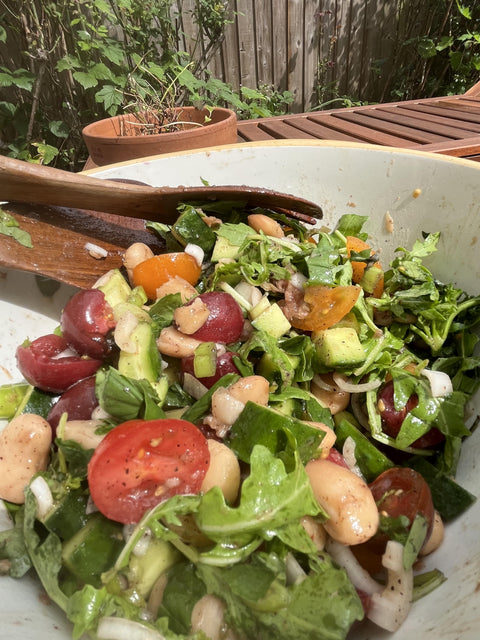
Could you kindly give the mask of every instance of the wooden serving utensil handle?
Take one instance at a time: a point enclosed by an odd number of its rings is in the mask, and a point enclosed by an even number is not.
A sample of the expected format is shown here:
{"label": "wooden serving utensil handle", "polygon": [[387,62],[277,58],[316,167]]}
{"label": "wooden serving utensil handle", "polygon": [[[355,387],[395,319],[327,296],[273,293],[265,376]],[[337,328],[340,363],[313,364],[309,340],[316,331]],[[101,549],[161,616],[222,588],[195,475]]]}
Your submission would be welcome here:
{"label": "wooden serving utensil handle", "polygon": [[66,207],[77,207],[125,216],[154,220],[166,223],[173,223],[177,217],[177,207],[181,202],[223,200],[241,201],[247,206],[262,206],[268,208],[281,209],[289,215],[312,225],[322,216],[321,207],[303,198],[262,188],[245,186],[153,187],[102,179],[17,160],[0,155],[0,199],[12,202],[19,202]]}

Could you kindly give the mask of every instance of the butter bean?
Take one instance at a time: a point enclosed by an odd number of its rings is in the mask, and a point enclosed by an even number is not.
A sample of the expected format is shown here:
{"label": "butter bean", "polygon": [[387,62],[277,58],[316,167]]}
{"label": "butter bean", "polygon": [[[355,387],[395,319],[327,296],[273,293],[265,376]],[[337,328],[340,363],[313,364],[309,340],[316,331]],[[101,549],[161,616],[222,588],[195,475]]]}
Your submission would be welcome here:
{"label": "butter bean", "polygon": [[138,242],[129,246],[126,250],[123,256],[123,263],[126,269],[130,283],[133,284],[133,271],[136,266],[142,262],[150,258],[154,255],[151,249],[146,244]]}
{"label": "butter bean", "polygon": [[240,467],[237,458],[231,449],[224,444],[214,439],[209,439],[207,441],[210,454],[210,464],[201,487],[201,492],[206,492],[213,487],[218,486],[221,490],[227,502],[233,503],[237,496],[240,484]]}
{"label": "butter bean", "polygon": [[371,538],[377,532],[379,521],[378,509],[372,494],[366,483],[357,475],[348,469],[326,459],[315,459],[307,463],[306,469],[316,500],[330,517],[324,524],[324,528],[333,539],[346,545],[353,545],[362,543]]}
{"label": "butter bean", "polygon": [[185,357],[190,355],[194,355],[195,349],[202,343],[194,338],[180,332],[172,327],[165,327],[160,333],[157,343],[158,350],[164,355],[180,358]]}
{"label": "butter bean", "polygon": [[35,474],[46,469],[48,464],[52,434],[50,425],[40,416],[33,414],[24,414],[13,419],[3,430],[0,434],[0,498],[18,504],[23,504],[25,500],[24,491]]}
{"label": "butter bean", "polygon": [[268,404],[269,394],[269,383],[267,379],[262,376],[256,375],[251,375],[240,379],[229,387],[228,390],[231,395],[245,404],[248,401],[265,406]]}

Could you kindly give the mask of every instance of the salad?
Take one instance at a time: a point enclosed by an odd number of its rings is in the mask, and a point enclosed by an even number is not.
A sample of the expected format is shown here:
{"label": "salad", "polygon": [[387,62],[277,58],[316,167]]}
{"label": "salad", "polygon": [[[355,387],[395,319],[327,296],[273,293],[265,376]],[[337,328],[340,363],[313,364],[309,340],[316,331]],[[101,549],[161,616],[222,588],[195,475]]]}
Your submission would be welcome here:
{"label": "salad", "polygon": [[174,226],[150,225],[166,242],[166,253],[154,256],[146,245],[135,244],[125,251],[124,269],[107,272],[92,289],[77,292],[64,307],[55,333],[26,339],[15,355],[25,382],[0,388],[0,411],[9,422],[0,434],[0,494],[9,523],[0,534],[1,573],[20,578],[33,568],[48,595],[73,623],[73,637],[238,640],[257,638],[341,640],[366,619],[393,633],[407,617],[413,601],[441,585],[445,578],[438,570],[422,572],[422,558],[441,546],[444,524],[462,514],[476,498],[454,481],[461,448],[477,422],[467,405],[480,382],[480,359],[475,356],[480,299],[435,279],[423,260],[437,250],[439,233],[427,233],[409,249],[400,247],[390,265],[383,264],[363,229],[367,218],[344,214],[334,230],[309,228],[280,214],[216,203],[201,208],[184,205]]}

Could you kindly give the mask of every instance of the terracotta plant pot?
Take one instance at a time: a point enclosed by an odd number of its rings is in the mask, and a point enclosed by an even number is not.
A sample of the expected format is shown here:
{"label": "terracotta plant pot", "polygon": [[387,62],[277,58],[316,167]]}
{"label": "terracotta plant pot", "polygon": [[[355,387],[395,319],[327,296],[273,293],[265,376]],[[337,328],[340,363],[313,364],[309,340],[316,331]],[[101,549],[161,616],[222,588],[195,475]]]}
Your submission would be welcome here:
{"label": "terracotta plant pot", "polygon": [[[177,120],[183,122],[181,130],[156,134],[135,135],[131,123],[139,120],[134,114],[126,114],[94,122],[83,129],[82,134],[93,163],[98,166],[161,154],[233,143],[237,142],[237,116],[231,109],[215,108],[210,113],[207,109],[199,110],[194,107],[180,107],[175,110],[177,114]],[[132,135],[120,135],[121,131]]]}

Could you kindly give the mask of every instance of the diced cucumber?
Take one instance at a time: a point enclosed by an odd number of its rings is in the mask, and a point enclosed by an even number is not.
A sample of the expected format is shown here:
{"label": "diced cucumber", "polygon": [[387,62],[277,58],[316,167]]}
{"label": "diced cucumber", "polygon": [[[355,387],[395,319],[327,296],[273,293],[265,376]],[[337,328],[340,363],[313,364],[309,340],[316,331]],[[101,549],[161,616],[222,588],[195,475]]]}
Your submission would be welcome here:
{"label": "diced cucumber", "polygon": [[31,386],[27,383],[18,383],[14,384],[8,384],[0,386],[0,418],[9,419],[13,417],[18,407],[22,402],[26,395],[31,390]]}
{"label": "diced cucumber", "polygon": [[140,595],[146,599],[158,578],[174,564],[177,562],[181,555],[170,543],[153,537],[149,542],[145,554],[139,556],[132,554],[129,565],[129,585]]}
{"label": "diced cucumber", "polygon": [[448,521],[453,519],[460,515],[476,501],[476,497],[468,491],[462,487],[454,480],[438,469],[424,458],[418,457],[409,461],[408,465],[421,474],[430,488],[435,509],[438,511],[444,521]]}
{"label": "diced cucumber", "polygon": [[194,207],[188,207],[179,217],[171,229],[172,233],[175,238],[181,245],[185,246],[190,243],[200,246],[206,253],[210,253],[215,245],[216,239],[216,235],[204,221],[201,216]]}
{"label": "diced cucumber", "polygon": [[343,446],[347,437],[351,437],[355,443],[355,450],[356,460],[359,467],[367,482],[371,482],[382,472],[394,466],[392,462],[382,453],[376,447],[360,430],[358,424],[353,416],[344,410],[334,415],[335,431],[337,437],[336,444],[340,449]]}
{"label": "diced cucumber", "polygon": [[365,361],[366,355],[363,348],[356,331],[350,327],[333,327],[318,333],[315,344],[320,361],[329,368],[357,366]]}
{"label": "diced cucumber", "polygon": [[288,320],[277,303],[273,303],[252,321],[252,325],[258,330],[261,330],[278,339],[290,330],[291,326]]}
{"label": "diced cucumber", "polygon": [[86,514],[87,498],[83,490],[78,489],[68,491],[63,498],[56,503],[52,510],[50,510],[43,521],[46,528],[50,531],[56,534],[63,540],[67,540],[73,537],[75,533],[87,523],[88,518]]}
{"label": "diced cucumber", "polygon": [[366,268],[362,277],[359,284],[366,292],[372,294],[378,284],[383,277],[383,273],[382,269],[373,265]]}
{"label": "diced cucumber", "polygon": [[236,258],[239,250],[239,246],[233,245],[228,241],[228,239],[220,235],[216,240],[215,246],[214,246],[211,258],[211,262],[218,262],[223,259],[232,259]]}
{"label": "diced cucumber", "polygon": [[132,332],[131,337],[132,342],[136,345],[136,351],[132,353],[124,351],[120,352],[118,364],[118,370],[121,374],[138,380],[145,379],[151,382],[156,382],[160,374],[161,367],[161,363],[152,328],[150,324],[141,321]]}
{"label": "diced cucumber", "polygon": [[100,575],[112,566],[116,560],[124,545],[121,525],[109,520],[98,512],[89,516],[86,524],[71,538],[64,544],[62,552],[62,560],[66,568],[78,579],[85,583],[100,586]]}

